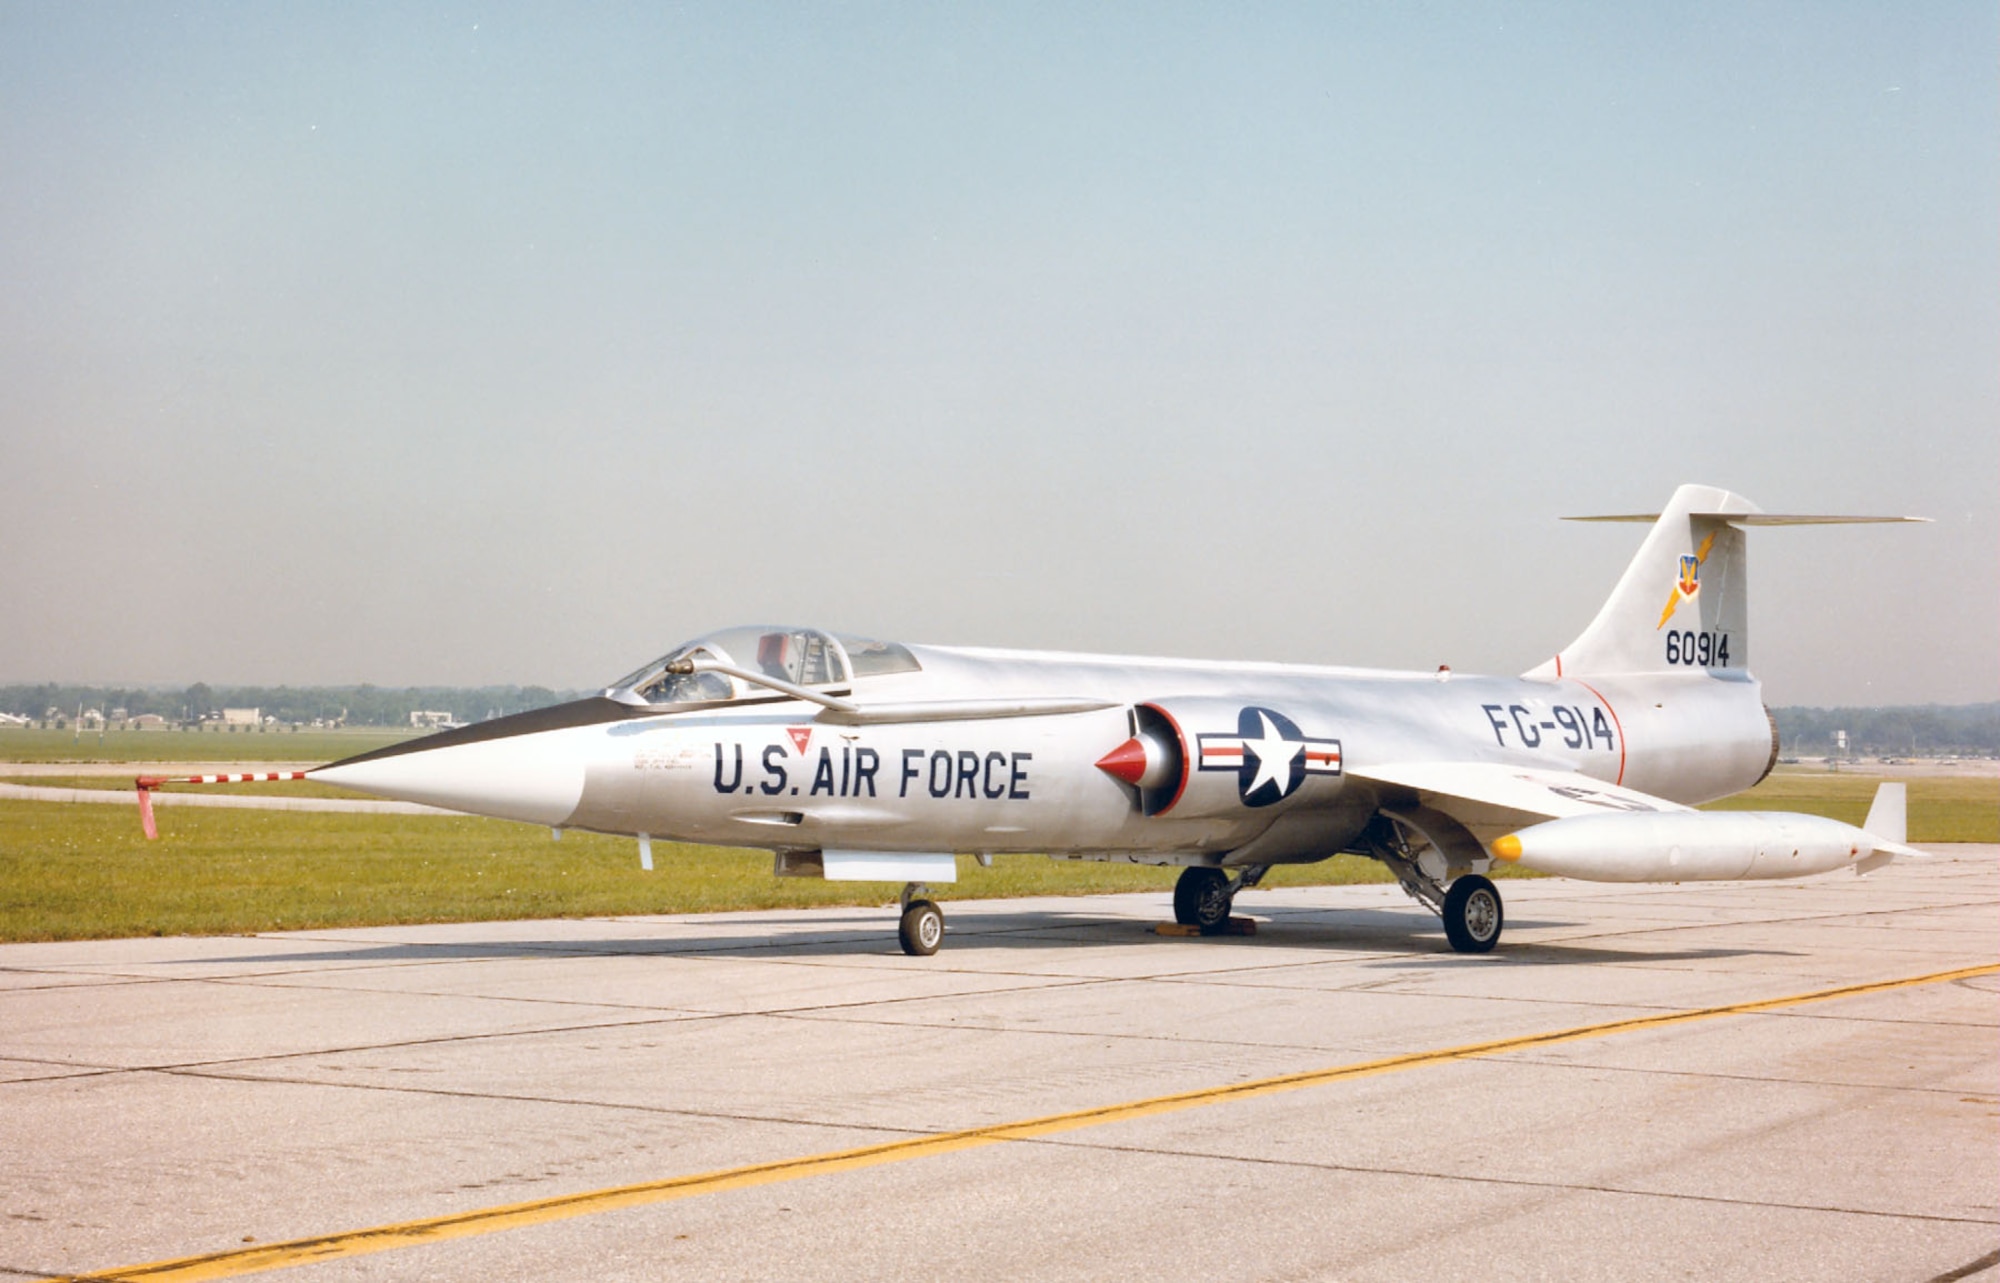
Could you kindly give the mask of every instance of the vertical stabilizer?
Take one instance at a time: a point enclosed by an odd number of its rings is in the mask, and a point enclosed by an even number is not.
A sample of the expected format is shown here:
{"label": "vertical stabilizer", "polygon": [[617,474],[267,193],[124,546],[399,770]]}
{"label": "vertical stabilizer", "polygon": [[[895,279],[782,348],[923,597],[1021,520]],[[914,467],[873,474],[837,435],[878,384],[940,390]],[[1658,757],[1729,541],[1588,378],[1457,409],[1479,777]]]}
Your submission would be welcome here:
{"label": "vertical stabilizer", "polygon": [[1906,785],[1900,782],[1886,782],[1879,785],[1862,831],[1874,842],[1872,851],[1852,866],[1856,875],[1864,875],[1890,863],[1899,857],[1928,858],[1925,852],[1907,845],[1906,814],[1907,810]]}
{"label": "vertical stabilizer", "polygon": [[1863,827],[1864,832],[1875,838],[1899,845],[1907,842],[1907,815],[1906,785],[1900,782],[1885,782],[1879,786]]}
{"label": "vertical stabilizer", "polygon": [[1741,496],[1713,487],[1683,484],[1661,514],[1574,518],[1595,521],[1653,522],[1651,531],[1595,619],[1575,641],[1526,676],[1539,678],[1676,672],[1734,676],[1748,667],[1747,574],[1744,533],[1730,519],[1755,517],[1761,510]]}

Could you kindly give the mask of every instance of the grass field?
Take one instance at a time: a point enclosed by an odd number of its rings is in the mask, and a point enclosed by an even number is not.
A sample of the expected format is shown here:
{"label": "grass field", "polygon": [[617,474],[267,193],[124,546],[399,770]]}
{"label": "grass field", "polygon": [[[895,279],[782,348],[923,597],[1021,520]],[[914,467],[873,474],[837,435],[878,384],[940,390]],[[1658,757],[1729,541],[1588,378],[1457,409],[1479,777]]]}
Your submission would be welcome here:
{"label": "grass field", "polygon": [[[172,934],[215,934],[381,924],[712,911],[790,906],[888,903],[895,893],[891,886],[772,878],[767,853],[656,843],[657,873],[640,871],[633,841],[572,832],[556,843],[543,828],[478,819],[161,808],[159,842],[142,839],[134,807],[0,801],[0,940],[50,940]],[[962,858],[958,884],[938,889],[941,897],[973,898],[1167,889],[1175,870],[1018,857],[1001,857],[990,870]],[[1911,840],[2000,842],[2000,779],[1910,780]],[[1877,781],[1855,775],[1785,774],[1724,805],[1739,809],[1791,809],[1860,822]],[[1388,874],[1372,861],[1340,857],[1319,864],[1276,868],[1266,886],[1386,881]]]}
{"label": "grass field", "polygon": [[[634,841],[572,832],[557,843],[544,828],[480,819],[162,808],[158,842],[142,839],[134,808],[0,801],[0,939],[17,941],[175,934],[222,934],[317,927],[705,911],[771,907],[887,903],[895,887],[773,878],[769,853],[656,842],[656,873],[641,871]],[[1165,889],[1176,871],[1020,856],[998,858],[991,870],[962,857],[958,884],[937,889],[942,899]],[[1273,871],[1271,883],[1380,880],[1374,863],[1345,857],[1305,869]]]}
{"label": "grass field", "polygon": [[[1907,779],[1909,839],[1915,843],[1938,842],[2000,843],[2000,778],[1989,776],[1922,776]],[[1843,772],[1787,771],[1781,768],[1752,791],[1709,805],[1703,809],[1798,811],[1826,816],[1856,825],[1862,825],[1881,778]]]}
{"label": "grass field", "polygon": [[380,728],[286,732],[107,731],[102,734],[0,726],[0,762],[39,762],[260,761],[323,764],[410,738],[410,733]]}

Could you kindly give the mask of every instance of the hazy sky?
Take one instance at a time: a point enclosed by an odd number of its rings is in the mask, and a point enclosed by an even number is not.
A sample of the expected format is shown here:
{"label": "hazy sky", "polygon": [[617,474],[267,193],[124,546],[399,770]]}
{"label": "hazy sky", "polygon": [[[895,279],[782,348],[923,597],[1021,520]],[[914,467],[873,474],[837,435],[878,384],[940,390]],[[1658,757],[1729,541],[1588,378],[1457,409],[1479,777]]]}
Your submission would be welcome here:
{"label": "hazy sky", "polygon": [[1770,510],[1921,513],[1935,526],[1752,532],[1754,664],[1774,705],[2000,698],[2000,11],[1992,4],[1070,6],[654,6],[31,4],[0,0],[0,681],[602,684],[680,639],[736,621],[801,621],[910,640],[1516,672],[1580,632],[1638,542],[1637,527],[1563,525],[1558,514],[1656,509],[1683,480],[1731,487]]}

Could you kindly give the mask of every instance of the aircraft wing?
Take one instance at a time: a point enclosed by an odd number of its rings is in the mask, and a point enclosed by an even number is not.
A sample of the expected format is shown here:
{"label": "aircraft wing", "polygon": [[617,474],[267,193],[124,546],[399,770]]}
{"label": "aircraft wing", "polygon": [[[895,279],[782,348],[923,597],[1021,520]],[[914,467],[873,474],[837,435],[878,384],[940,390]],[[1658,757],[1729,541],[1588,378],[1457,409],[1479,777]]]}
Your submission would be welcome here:
{"label": "aircraft wing", "polygon": [[1486,841],[1487,834],[1508,831],[1545,820],[1614,812],[1678,812],[1693,809],[1671,801],[1572,772],[1477,762],[1417,762],[1348,768],[1349,775],[1412,793],[1420,806],[1446,814]]}

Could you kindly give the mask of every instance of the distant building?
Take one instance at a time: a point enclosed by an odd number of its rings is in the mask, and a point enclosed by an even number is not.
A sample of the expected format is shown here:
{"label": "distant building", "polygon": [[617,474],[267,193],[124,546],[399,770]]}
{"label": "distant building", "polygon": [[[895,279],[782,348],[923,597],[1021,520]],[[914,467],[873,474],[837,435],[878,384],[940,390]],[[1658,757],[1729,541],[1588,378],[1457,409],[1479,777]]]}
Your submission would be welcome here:
{"label": "distant building", "polygon": [[132,729],[141,730],[163,730],[167,728],[168,724],[165,718],[160,715],[151,713],[142,713],[130,719],[130,725]]}
{"label": "distant building", "polygon": [[79,716],[79,725],[84,728],[103,728],[106,719],[100,709],[87,709]]}
{"label": "distant building", "polygon": [[433,710],[413,710],[410,714],[410,723],[413,728],[422,729],[450,729],[461,725],[449,711]]}
{"label": "distant building", "polygon": [[255,727],[261,723],[261,710],[257,708],[224,708],[222,712],[223,725],[230,727],[244,726]]}

